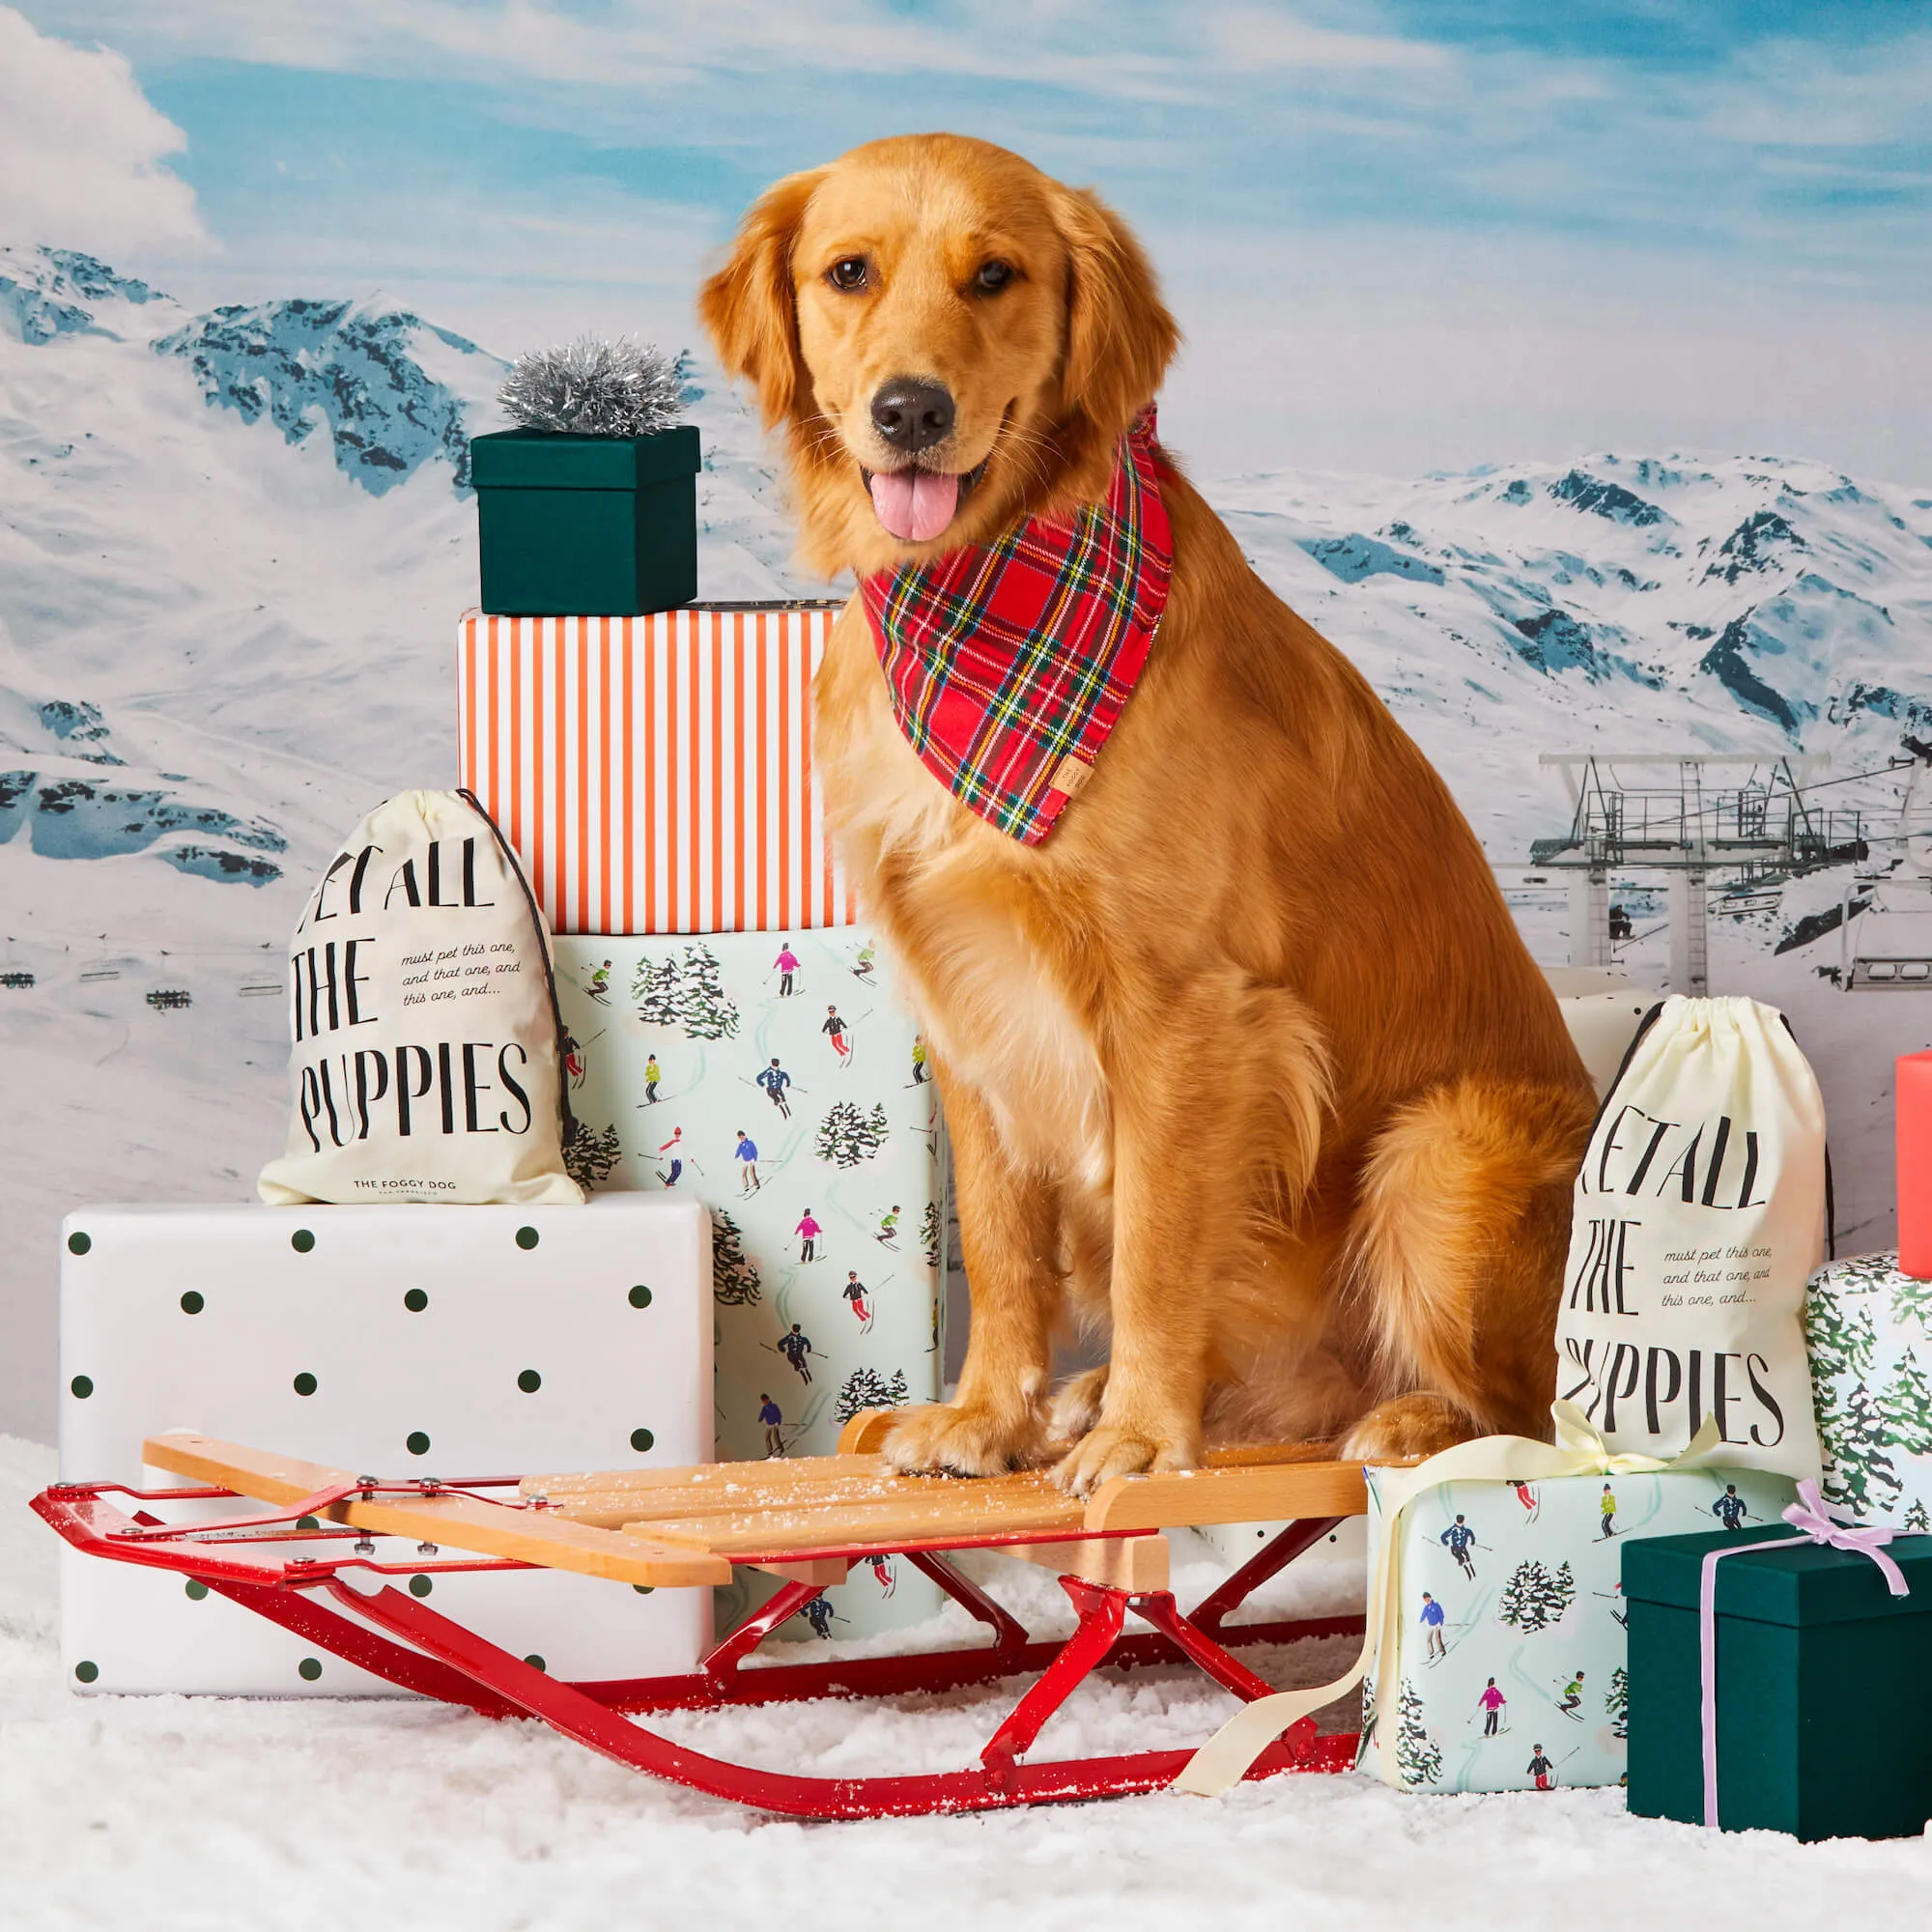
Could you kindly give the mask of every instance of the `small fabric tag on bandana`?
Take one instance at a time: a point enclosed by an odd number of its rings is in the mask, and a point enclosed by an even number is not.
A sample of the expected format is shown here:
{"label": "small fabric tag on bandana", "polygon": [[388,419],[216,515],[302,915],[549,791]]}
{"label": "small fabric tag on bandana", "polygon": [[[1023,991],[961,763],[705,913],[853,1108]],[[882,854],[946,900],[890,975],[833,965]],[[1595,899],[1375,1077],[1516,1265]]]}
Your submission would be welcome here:
{"label": "small fabric tag on bandana", "polygon": [[923,764],[964,804],[1001,831],[1032,846],[1041,843],[1090,773],[1143,668],[1165,605],[1172,572],[1172,536],[1155,471],[1156,423],[1151,408],[1123,438],[1105,502],[1081,506],[1063,521],[1027,520],[986,546],[967,546],[932,561],[868,577],[860,583],[898,725]]}

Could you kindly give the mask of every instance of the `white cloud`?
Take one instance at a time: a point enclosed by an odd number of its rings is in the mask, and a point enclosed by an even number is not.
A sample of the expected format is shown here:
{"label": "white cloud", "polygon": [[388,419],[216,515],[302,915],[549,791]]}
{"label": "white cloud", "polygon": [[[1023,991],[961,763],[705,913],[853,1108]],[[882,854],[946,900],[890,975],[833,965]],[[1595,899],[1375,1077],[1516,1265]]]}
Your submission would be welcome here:
{"label": "white cloud", "polygon": [[185,134],[148,101],[122,54],[103,48],[85,48],[41,34],[18,11],[0,5],[0,240],[83,248],[111,257],[209,245],[191,188],[169,169],[167,159],[186,147]]}

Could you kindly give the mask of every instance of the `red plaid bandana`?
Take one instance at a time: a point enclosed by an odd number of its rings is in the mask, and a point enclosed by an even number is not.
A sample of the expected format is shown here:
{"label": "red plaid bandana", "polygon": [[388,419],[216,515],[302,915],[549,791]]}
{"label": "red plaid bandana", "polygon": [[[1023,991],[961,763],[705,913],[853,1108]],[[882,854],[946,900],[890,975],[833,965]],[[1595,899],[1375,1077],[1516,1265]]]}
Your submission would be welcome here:
{"label": "red plaid bandana", "polygon": [[1041,842],[1089,775],[1142,670],[1167,598],[1172,563],[1171,531],[1154,469],[1155,421],[1151,408],[1124,437],[1106,501],[1078,508],[1064,524],[1030,519],[988,545],[964,547],[928,563],[872,575],[860,584],[899,726],[923,763],[958,799],[998,829],[1031,846]]}

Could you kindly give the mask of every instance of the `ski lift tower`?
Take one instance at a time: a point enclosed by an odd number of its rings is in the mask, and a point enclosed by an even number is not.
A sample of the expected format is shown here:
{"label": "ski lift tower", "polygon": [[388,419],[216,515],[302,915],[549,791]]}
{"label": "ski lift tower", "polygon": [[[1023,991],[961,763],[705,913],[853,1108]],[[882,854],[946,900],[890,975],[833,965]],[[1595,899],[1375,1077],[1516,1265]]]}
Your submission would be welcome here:
{"label": "ski lift tower", "polygon": [[[1568,834],[1532,842],[1532,864],[1571,873],[1571,964],[1605,967],[1611,964],[1608,890],[1612,870],[1663,871],[1669,879],[1670,989],[1695,997],[1708,993],[1708,884],[1713,870],[1764,879],[1785,877],[1851,857],[1861,850],[1856,813],[1826,811],[1807,803],[1803,786],[1830,765],[1829,754],[1732,753],[1542,753],[1540,764],[1562,771],[1574,812]],[[1734,782],[1721,781],[1733,770],[1743,775]]]}

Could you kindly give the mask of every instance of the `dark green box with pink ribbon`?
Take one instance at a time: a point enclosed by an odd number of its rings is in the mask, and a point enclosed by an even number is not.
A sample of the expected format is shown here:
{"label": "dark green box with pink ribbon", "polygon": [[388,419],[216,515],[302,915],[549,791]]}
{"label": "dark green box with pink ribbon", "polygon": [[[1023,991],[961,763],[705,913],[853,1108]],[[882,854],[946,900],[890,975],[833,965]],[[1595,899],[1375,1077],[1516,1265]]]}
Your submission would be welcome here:
{"label": "dark green box with pink ribbon", "polygon": [[[1628,1801],[1630,1812],[1736,1830],[1774,1829],[1804,1840],[1918,1834],[1932,1813],[1932,1539],[1902,1535],[1883,1548],[1908,1588],[1894,1597],[1883,1567],[1863,1549],[1830,1548],[1795,1532],[1786,1546],[1754,1548],[1759,1539],[1720,1532],[1633,1540],[1622,1551],[1622,1590],[1628,1602]],[[1700,1599],[1704,1558],[1715,1549],[1733,1550],[1714,1567],[1716,1817],[1708,1820]]]}

